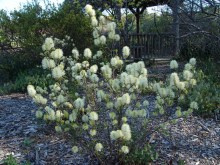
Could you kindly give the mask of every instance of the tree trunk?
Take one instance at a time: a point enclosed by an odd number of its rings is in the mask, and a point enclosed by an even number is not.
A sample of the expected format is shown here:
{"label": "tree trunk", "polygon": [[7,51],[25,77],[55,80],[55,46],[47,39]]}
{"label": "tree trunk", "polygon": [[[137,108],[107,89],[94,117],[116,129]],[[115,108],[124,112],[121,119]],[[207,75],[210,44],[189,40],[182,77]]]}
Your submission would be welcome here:
{"label": "tree trunk", "polygon": [[136,19],[136,33],[139,34],[140,30],[140,8],[137,8],[135,15]]}
{"label": "tree trunk", "polygon": [[174,0],[171,8],[173,12],[173,21],[175,37],[175,49],[174,54],[176,58],[179,54],[180,50],[180,23],[179,14],[179,10],[180,0]]}

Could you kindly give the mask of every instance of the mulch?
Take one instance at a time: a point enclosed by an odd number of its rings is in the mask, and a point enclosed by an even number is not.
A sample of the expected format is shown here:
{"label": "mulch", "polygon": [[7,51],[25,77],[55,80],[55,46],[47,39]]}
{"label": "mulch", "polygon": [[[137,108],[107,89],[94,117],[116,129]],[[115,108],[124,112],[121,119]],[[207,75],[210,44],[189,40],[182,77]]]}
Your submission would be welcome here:
{"label": "mulch", "polygon": [[[0,99],[0,165],[6,157],[12,153],[19,163],[28,161],[32,164],[40,165],[49,164],[57,164],[61,165],[68,164],[93,164],[95,163],[90,156],[83,153],[79,153],[75,154],[71,152],[71,137],[67,134],[61,135],[54,132],[54,127],[50,125],[46,125],[45,123],[40,123],[35,118],[35,111],[37,108],[32,102],[30,98],[23,94],[14,94],[6,96],[1,96]],[[183,161],[188,165],[220,165],[220,123],[215,121],[214,119],[204,119],[196,116],[192,116],[187,119],[181,119],[176,124],[171,126],[171,137],[169,138],[165,137],[158,133],[155,133],[151,143],[156,146],[156,149],[160,155],[157,161],[156,161],[151,164],[177,164]]]}
{"label": "mulch", "polygon": [[[37,108],[29,97],[24,94],[10,94],[12,95],[0,96],[0,164],[2,164],[4,159],[9,155],[13,155],[19,163],[29,162],[36,165],[57,164],[57,165],[82,164],[86,165],[98,163],[85,153],[87,152],[74,154],[71,150],[72,146],[71,141],[71,137],[67,134],[57,134],[54,130],[54,126],[37,121],[35,117],[35,112]],[[168,137],[156,132],[151,139],[151,145],[155,146],[156,151],[159,153],[159,157],[155,162],[151,163],[157,165],[162,164],[179,165],[183,162],[188,165],[220,165],[220,122],[213,119],[212,118],[206,119],[196,116],[191,116],[186,119],[181,119],[175,124],[169,126],[170,136]],[[156,78],[164,80],[166,75],[170,73],[169,65],[156,65],[158,66],[153,66],[148,69],[150,78]],[[153,96],[145,96],[151,102],[150,107],[153,108],[155,99]],[[180,64],[180,68],[183,68],[183,64]]]}

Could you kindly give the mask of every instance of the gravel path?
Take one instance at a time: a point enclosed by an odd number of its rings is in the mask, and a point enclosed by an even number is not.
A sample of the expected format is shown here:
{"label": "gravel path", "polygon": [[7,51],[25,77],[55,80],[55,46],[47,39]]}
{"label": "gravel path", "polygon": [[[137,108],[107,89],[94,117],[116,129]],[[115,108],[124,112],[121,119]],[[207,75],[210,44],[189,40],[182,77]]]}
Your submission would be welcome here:
{"label": "gravel path", "polygon": [[[14,95],[0,97],[0,164],[7,155],[13,154],[16,159],[20,162],[24,162],[28,160],[30,162],[37,165],[52,164],[57,164],[61,165],[66,164],[93,164],[90,157],[83,154],[72,154],[71,149],[70,137],[67,135],[59,135],[54,132],[54,126],[48,126],[42,123],[36,123],[34,112],[36,110],[36,106],[32,103],[30,98],[25,95],[19,94],[12,94]],[[171,142],[171,140],[161,136],[160,134],[155,134],[155,137],[151,143],[155,144],[160,156],[158,160],[154,164],[176,164],[180,160],[184,160],[187,165],[220,165],[220,124],[211,119],[204,119],[197,117],[192,117],[177,123],[177,124],[172,127],[172,140],[175,144],[175,148]]]}

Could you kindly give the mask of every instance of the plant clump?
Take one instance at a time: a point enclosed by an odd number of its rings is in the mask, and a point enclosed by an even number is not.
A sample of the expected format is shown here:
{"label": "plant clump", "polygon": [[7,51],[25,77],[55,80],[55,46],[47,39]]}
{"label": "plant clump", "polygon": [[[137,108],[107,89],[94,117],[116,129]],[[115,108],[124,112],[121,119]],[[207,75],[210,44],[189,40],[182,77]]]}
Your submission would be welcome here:
{"label": "plant clump", "polygon": [[[124,60],[130,56],[130,49],[126,45],[122,50],[122,55],[111,56],[109,51],[108,44],[118,42],[120,37],[116,32],[116,24],[113,22],[107,23],[104,16],[100,16],[97,20],[95,11],[91,5],[87,5],[85,9],[90,18],[93,28],[94,44],[101,49],[94,53],[91,49],[86,48],[83,53],[82,61],[78,60],[80,55],[77,48],[73,48],[71,57],[64,55],[62,49],[57,48],[53,38],[46,38],[45,42],[42,47],[43,53],[42,68],[50,71],[49,77],[55,82],[44,89],[30,85],[27,88],[29,94],[40,108],[36,112],[36,117],[56,124],[55,129],[58,133],[70,131],[74,138],[72,151],[76,153],[81,150],[84,149],[91,154],[96,156],[97,160],[102,164],[109,163],[123,162],[127,159],[132,159],[132,155],[136,155],[137,150],[146,150],[146,145],[149,141],[149,135],[156,130],[161,130],[180,117],[186,117],[192,113],[198,107],[196,102],[191,102],[187,109],[183,109],[179,106],[170,111],[170,107],[174,107],[181,104],[187,94],[196,84],[196,79],[194,78],[196,61],[194,58],[187,64],[183,73],[174,72],[169,76],[165,82],[149,82],[148,77],[148,72],[143,61],[126,64]],[[145,94],[150,91],[156,94],[155,109],[149,107],[151,100],[142,99]],[[178,65],[176,61],[171,61],[171,69],[177,69]],[[72,98],[72,87],[73,87],[78,90]],[[109,61],[102,60],[104,55],[109,58]],[[154,128],[150,127],[150,123],[156,123]],[[158,117],[163,118],[164,116],[164,121],[157,120]]]}

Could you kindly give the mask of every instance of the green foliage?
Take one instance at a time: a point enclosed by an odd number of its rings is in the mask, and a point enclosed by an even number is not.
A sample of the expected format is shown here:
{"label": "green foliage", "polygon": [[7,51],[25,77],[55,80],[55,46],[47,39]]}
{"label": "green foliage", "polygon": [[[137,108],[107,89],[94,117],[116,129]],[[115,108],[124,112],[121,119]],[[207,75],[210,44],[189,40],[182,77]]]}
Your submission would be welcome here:
{"label": "green foliage", "polygon": [[4,165],[18,165],[17,161],[16,160],[13,156],[14,155],[11,155],[7,156],[7,157],[4,161]]}
{"label": "green foliage", "polygon": [[205,117],[212,116],[215,110],[219,107],[220,107],[220,92],[219,73],[219,66],[213,62],[207,61],[200,64],[204,71],[203,73],[201,70],[196,74],[198,80],[197,84],[193,90],[189,92],[188,97],[190,101],[194,100],[198,103],[199,107],[200,108],[194,112]]}
{"label": "green foliage", "polygon": [[28,161],[25,162],[20,165],[30,165],[32,164]]}
{"label": "green foliage", "polygon": [[220,51],[218,47],[219,47],[219,41],[216,40],[216,38],[208,38],[204,36],[200,35],[196,36],[194,36],[183,40],[180,52],[180,58],[184,60],[187,60],[193,57],[197,58],[199,60],[208,60],[209,58],[213,58],[217,60],[219,60],[219,57]]}
{"label": "green foliage", "polygon": [[179,165],[185,165],[187,163],[183,160],[180,160],[176,163]]}
{"label": "green foliage", "polygon": [[12,82],[6,83],[1,86],[0,87],[0,95],[9,94],[9,93],[18,92],[26,92],[26,86],[30,84],[34,84],[43,88],[47,86],[48,86],[49,82],[51,82],[53,81],[49,78],[47,78],[47,72],[43,71],[39,68],[35,68],[33,69],[27,70],[19,73],[17,77],[14,82]]}
{"label": "green foliage", "polygon": [[[86,17],[82,11],[82,9],[80,5],[79,7],[80,9],[73,8],[72,4],[66,3],[58,9],[57,12],[53,13],[49,21],[50,31],[51,35],[55,36],[60,39],[64,39],[67,34],[70,38],[71,38],[75,45],[79,50],[79,51],[83,51],[86,47],[90,47],[93,40],[91,40],[92,36],[91,34],[92,30],[92,29],[90,25],[90,20]],[[62,51],[66,52],[70,52],[72,48],[72,45],[69,46],[71,47],[67,47]]]}
{"label": "green foliage", "polygon": [[124,162],[126,164],[131,164],[144,165],[148,165],[152,162],[158,159],[158,154],[150,144],[146,144],[144,148],[142,149],[136,149],[131,151],[131,153],[126,156]]}
{"label": "green foliage", "polygon": [[[0,41],[3,46],[4,44],[3,50],[1,50],[0,61],[0,83],[14,81],[18,74],[23,71],[34,67],[42,62],[40,57],[39,59],[39,55],[42,49],[41,44],[46,36],[56,36],[61,39],[65,39],[67,34],[74,40],[74,44],[81,50],[91,45],[91,29],[88,18],[84,14],[82,9],[80,6],[76,7],[72,11],[72,6],[68,3],[59,7],[55,7],[52,3],[48,2],[46,4],[47,7],[45,9],[41,7],[38,1],[32,1],[34,2],[28,3],[18,10],[15,10],[10,13],[3,10],[0,11]],[[68,43],[63,50],[70,52],[70,46]]]}
{"label": "green foliage", "polygon": [[147,34],[148,33],[163,33],[169,31],[170,25],[172,23],[172,19],[169,15],[169,13],[165,13],[162,15],[158,15],[150,14],[146,12],[145,12],[141,20],[141,28],[140,28],[142,32]]}
{"label": "green foliage", "polygon": [[189,100],[195,100],[199,105],[199,109],[196,111],[195,112],[203,116],[208,116],[213,115],[214,111],[217,109],[220,104],[220,86],[215,84],[212,82],[204,80],[201,80],[196,87],[190,94]]}
{"label": "green foliage", "polygon": [[30,147],[33,142],[31,139],[27,138],[25,138],[23,142],[23,145],[26,147]]}
{"label": "green foliage", "polygon": [[19,73],[23,71],[33,67],[37,63],[35,62],[40,60],[31,59],[24,57],[22,53],[20,52],[16,52],[14,53],[5,53],[0,55],[0,84],[2,84],[5,82],[14,81]]}
{"label": "green foliage", "polygon": [[200,60],[199,65],[198,63],[198,68],[199,68],[203,71],[204,75],[201,73],[199,78],[201,78],[199,79],[205,78],[210,81],[211,81],[216,84],[218,84],[220,79],[220,64],[219,66],[218,61],[216,61],[213,59],[209,59],[207,60]]}

